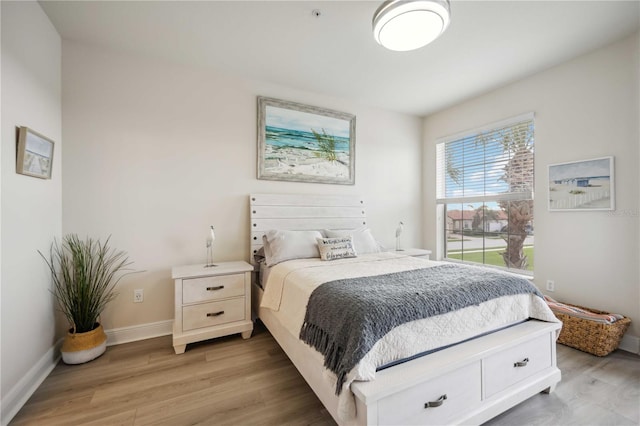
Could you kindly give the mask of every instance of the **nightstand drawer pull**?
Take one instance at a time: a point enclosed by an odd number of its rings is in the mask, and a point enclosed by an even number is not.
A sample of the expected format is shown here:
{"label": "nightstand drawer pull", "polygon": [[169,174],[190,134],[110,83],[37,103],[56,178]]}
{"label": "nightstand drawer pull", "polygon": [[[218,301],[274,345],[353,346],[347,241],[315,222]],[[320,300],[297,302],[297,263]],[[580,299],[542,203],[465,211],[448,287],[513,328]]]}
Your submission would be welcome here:
{"label": "nightstand drawer pull", "polygon": [[528,364],[529,360],[530,359],[526,358],[521,361],[517,362],[514,363],[514,367],[524,367]]}
{"label": "nightstand drawer pull", "polygon": [[209,291],[214,291],[224,289],[224,285],[220,285],[220,286],[211,287],[207,287],[206,290]]}
{"label": "nightstand drawer pull", "polygon": [[207,313],[206,316],[209,317],[216,317],[224,314],[226,312],[222,311],[217,311],[219,312],[211,313]]}
{"label": "nightstand drawer pull", "polygon": [[446,400],[448,395],[444,394],[438,400],[434,401],[426,402],[424,405],[424,409],[429,408],[438,407],[442,405],[445,399]]}

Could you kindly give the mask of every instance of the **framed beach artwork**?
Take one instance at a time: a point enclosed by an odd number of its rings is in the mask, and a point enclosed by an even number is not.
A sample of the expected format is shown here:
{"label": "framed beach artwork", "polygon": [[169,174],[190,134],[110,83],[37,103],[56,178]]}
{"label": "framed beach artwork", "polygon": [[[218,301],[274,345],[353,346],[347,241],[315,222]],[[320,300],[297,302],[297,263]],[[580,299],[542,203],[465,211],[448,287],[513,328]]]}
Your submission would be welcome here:
{"label": "framed beach artwork", "polygon": [[18,140],[16,172],[21,174],[44,179],[51,179],[54,149],[54,142],[50,139],[38,133],[27,127],[18,127]]}
{"label": "framed beach artwork", "polygon": [[320,183],[353,185],[355,181],[355,116],[347,113],[270,98],[258,97],[258,166],[257,179]]}
{"label": "framed beach artwork", "polygon": [[589,160],[569,162],[549,165],[549,211],[556,211],[614,210],[614,157],[603,157]]}

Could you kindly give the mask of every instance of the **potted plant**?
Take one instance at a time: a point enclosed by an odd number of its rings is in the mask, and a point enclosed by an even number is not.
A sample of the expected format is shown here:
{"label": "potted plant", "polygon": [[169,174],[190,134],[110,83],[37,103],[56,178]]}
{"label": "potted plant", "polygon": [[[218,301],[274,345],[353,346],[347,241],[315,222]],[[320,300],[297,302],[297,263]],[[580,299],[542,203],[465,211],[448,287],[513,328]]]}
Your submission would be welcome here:
{"label": "potted plant", "polygon": [[107,304],[116,297],[115,287],[121,278],[129,273],[127,268],[130,264],[126,253],[109,248],[109,237],[104,243],[88,238],[81,240],[75,233],[64,236],[61,244],[54,240],[51,246],[49,259],[39,252],[49,267],[54,285],[53,292],[61,310],[71,325],[62,346],[62,360],[68,364],[81,364],[92,360],[105,353],[107,337],[98,319]]}

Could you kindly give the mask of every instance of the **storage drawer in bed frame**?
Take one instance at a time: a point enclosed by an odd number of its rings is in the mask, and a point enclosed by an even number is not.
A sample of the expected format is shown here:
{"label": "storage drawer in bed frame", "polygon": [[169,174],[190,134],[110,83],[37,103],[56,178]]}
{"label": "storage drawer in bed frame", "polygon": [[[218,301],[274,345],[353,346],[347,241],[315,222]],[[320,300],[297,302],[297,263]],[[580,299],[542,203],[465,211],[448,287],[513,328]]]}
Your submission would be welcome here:
{"label": "storage drawer in bed frame", "polygon": [[556,365],[556,334],[561,324],[531,320],[495,333],[448,348],[377,373],[374,382],[356,382],[350,386],[356,397],[358,415],[357,424],[375,425],[444,424],[479,424],[486,421],[541,391],[551,392],[562,376]]}

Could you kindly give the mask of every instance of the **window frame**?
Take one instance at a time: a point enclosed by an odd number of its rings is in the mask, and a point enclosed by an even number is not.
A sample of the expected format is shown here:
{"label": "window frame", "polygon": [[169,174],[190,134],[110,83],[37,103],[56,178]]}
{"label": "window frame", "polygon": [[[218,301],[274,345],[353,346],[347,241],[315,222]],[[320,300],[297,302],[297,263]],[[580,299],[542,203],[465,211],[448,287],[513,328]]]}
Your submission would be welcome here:
{"label": "window frame", "polygon": [[[499,269],[526,276],[533,277],[533,270],[510,268],[505,265],[501,266],[455,259],[447,257],[447,217],[446,212],[447,206],[504,201],[530,200],[534,202],[535,188],[535,115],[532,111],[502,120],[490,123],[454,134],[436,139],[436,216],[437,230],[436,259],[451,262],[485,266]],[[444,191],[446,168],[446,160],[440,161],[447,143],[459,141],[484,133],[496,131],[515,125],[524,121],[531,121],[534,133],[533,142],[533,157],[531,191],[512,192],[496,194],[453,197],[446,197]],[[483,243],[482,250],[484,254],[486,249]],[[485,238],[486,229],[483,233],[483,238]]]}

